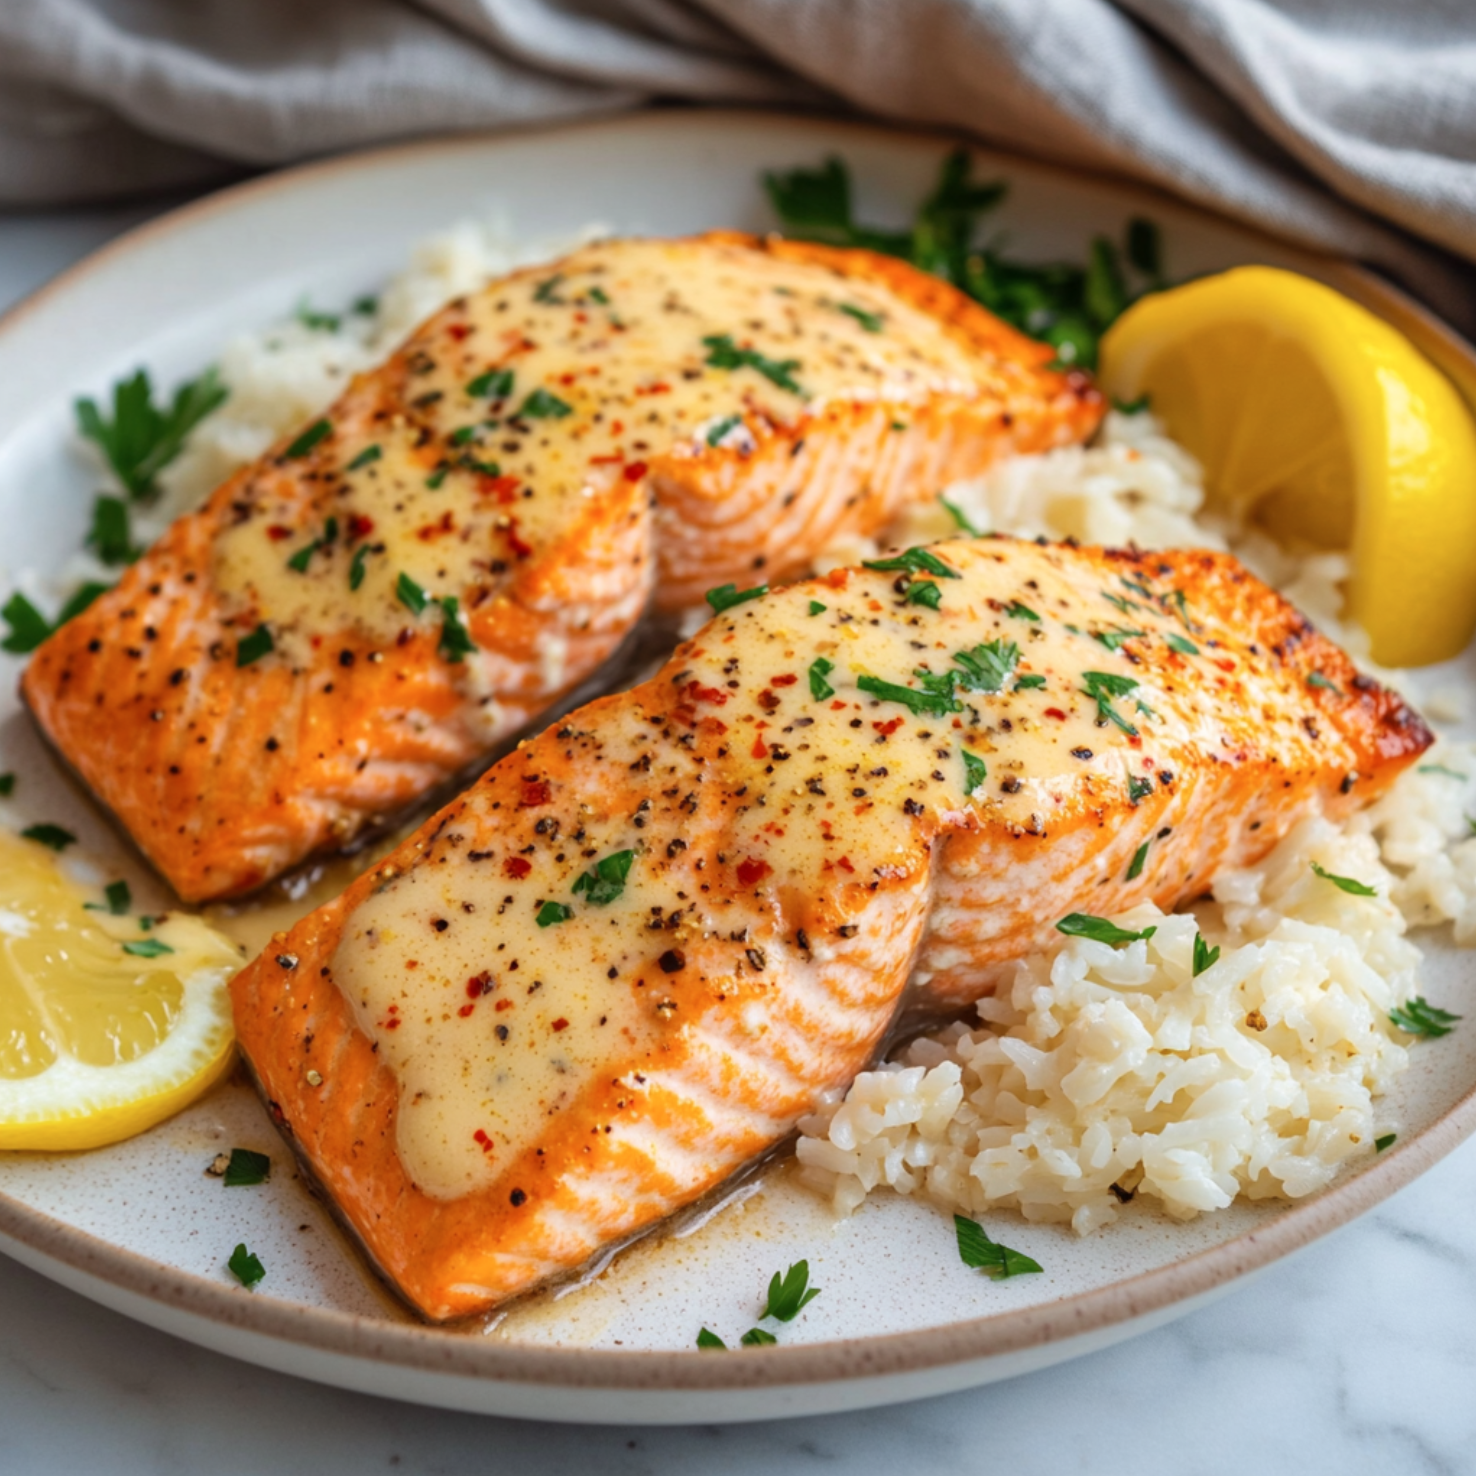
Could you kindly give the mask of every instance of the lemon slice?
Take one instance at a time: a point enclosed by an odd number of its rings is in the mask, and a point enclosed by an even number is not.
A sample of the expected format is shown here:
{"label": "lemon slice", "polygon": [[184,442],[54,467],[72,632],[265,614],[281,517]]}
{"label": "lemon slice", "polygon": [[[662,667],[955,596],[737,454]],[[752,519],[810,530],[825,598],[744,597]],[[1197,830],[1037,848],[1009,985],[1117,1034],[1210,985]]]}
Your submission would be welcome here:
{"label": "lemon slice", "polygon": [[1101,378],[1105,391],[1124,402],[1146,394],[1170,433],[1205,465],[1207,508],[1259,526],[1291,550],[1348,550],[1352,565],[1344,614],[1368,632],[1373,659],[1387,666],[1421,665],[1456,655],[1476,628],[1476,426],[1457,390],[1404,335],[1331,288],[1292,272],[1246,266],[1146,297],[1129,309],[1102,339]]}
{"label": "lemon slice", "polygon": [[236,948],[194,916],[174,914],[147,931],[136,916],[112,915],[102,894],[71,881],[52,853],[35,843],[0,832],[0,1149],[72,1150],[96,1147],[135,1135],[176,1112],[213,1085],[232,1065],[234,1040],[227,982],[242,961]]}

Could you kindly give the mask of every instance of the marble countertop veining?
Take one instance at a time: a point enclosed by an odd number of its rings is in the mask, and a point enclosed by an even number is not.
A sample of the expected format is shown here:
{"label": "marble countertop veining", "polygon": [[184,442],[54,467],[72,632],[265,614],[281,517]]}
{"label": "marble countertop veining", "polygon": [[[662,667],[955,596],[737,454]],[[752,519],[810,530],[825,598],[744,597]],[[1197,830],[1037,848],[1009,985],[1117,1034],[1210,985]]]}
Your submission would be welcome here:
{"label": "marble countertop veining", "polygon": [[[1239,1476],[1248,1470],[1322,1474],[1476,1472],[1476,1146],[1473,1139],[1381,1208],[1176,1323],[1093,1356],[987,1388],[908,1405],[766,1424],[660,1429],[544,1425],[429,1410],[312,1385],[204,1351],[114,1315],[0,1256],[0,1473],[10,1476],[89,1470],[121,1476],[395,1473],[519,1472],[521,1476],[591,1470],[614,1476],[699,1470],[706,1476],[775,1475],[826,1469],[867,1473],[1133,1471],[1139,1476]],[[0,216],[0,308],[12,302],[91,249],[162,206]]]}

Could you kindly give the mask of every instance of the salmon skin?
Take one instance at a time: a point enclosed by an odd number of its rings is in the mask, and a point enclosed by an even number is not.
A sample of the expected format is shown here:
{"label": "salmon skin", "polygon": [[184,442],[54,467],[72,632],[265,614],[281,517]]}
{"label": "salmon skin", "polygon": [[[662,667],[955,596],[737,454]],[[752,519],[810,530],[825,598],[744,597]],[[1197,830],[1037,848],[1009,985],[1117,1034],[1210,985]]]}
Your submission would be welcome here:
{"label": "salmon skin", "polygon": [[382,366],[357,378],[325,416],[275,447],[179,522],[93,606],[40,646],[22,681],[22,695],[45,734],[183,899],[196,902],[247,893],[318,851],[346,846],[369,822],[407,809],[576,689],[609,658],[655,595],[666,610],[699,603],[709,587],[797,574],[839,533],[876,531],[903,505],[1008,454],[1084,439],[1101,415],[1101,399],[1084,376],[1048,369],[1051,350],[1016,333],[943,282],[870,253],[718,235],[685,240],[598,242],[546,267],[516,273],[444,308]]}
{"label": "salmon skin", "polygon": [[786,1139],[798,1120],[872,1061],[901,1014],[949,1017],[990,991],[1008,962],[1050,943],[1066,913],[1114,914],[1148,898],[1167,909],[1205,891],[1218,868],[1253,863],[1306,815],[1342,816],[1377,796],[1432,741],[1421,720],[1228,555],[1195,551],[1155,555],[981,538],[912,551],[779,590],[714,618],[647,684],[591,703],[507,757],[371,872],[277,940],[232,983],[239,1041],[277,1120],[386,1278],[429,1320],[476,1314],[578,1267],[711,1191]]}

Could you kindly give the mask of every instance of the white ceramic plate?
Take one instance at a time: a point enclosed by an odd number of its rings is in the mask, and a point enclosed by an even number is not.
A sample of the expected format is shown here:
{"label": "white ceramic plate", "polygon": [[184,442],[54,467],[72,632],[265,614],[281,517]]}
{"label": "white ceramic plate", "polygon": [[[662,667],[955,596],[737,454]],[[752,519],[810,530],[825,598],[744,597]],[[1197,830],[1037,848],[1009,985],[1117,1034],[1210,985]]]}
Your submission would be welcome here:
{"label": "white ceramic plate", "polygon": [[[430,1329],[410,1320],[381,1290],[290,1170],[289,1158],[250,1091],[234,1082],[139,1140],[87,1155],[0,1155],[0,1248],[47,1275],[136,1318],[227,1353],[337,1385],[450,1407],[569,1421],[686,1422],[832,1411],[957,1390],[1071,1357],[1164,1321],[1384,1199],[1476,1128],[1476,1029],[1421,1047],[1390,1111],[1403,1123],[1397,1147],[1296,1206],[1239,1207],[1184,1227],[1135,1202],[1117,1225],[1089,1239],[1001,1215],[995,1232],[1042,1262],[1047,1273],[995,1285],[959,1264],[948,1219],[929,1207],[892,1198],[839,1223],[782,1172],[684,1238],[664,1237],[627,1251],[596,1281],[563,1297],[537,1297],[488,1331]],[[566,232],[598,219],[623,232],[678,233],[716,226],[771,227],[759,174],[841,153],[853,167],[863,218],[902,222],[930,183],[947,141],[837,122],[745,113],[662,112],[532,134],[420,144],[297,169],[227,191],[133,231],[0,320],[0,557],[11,567],[57,568],[79,542],[94,486],[71,436],[71,402],[145,363],[165,385],[198,371],[233,332],[281,319],[304,295],[325,304],[352,299],[400,267],[412,242],[457,220],[497,213],[527,236]],[[1289,266],[1329,280],[1411,333],[1472,394],[1476,362],[1455,337],[1376,279],[1137,190],[982,153],[981,170],[1012,185],[1000,221],[1021,258],[1083,258],[1089,238],[1145,213],[1161,223],[1174,278],[1251,261]],[[13,698],[14,663],[0,666],[0,767],[23,775],[17,802],[27,817],[64,823],[147,899],[149,884],[112,832],[47,759]],[[784,1332],[784,1346],[717,1355],[692,1350],[703,1323],[733,1339],[756,1318],[769,1274],[805,1256],[824,1295]],[[202,1172],[217,1151],[237,1145],[271,1152],[278,1171],[263,1188],[227,1190]],[[1470,999],[1471,965],[1434,941],[1427,993],[1439,1003]],[[263,1259],[268,1277],[253,1293],[233,1282],[224,1260],[241,1240]]]}

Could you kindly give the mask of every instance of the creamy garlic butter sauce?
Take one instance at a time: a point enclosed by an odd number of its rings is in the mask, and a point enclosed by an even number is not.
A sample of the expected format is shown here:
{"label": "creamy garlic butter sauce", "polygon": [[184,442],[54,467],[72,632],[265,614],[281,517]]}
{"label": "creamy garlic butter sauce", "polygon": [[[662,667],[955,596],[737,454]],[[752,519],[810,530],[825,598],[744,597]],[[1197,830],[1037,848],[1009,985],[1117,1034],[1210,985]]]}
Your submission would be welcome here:
{"label": "creamy garlic butter sauce", "polygon": [[235,521],[216,541],[215,578],[242,629],[267,623],[280,650],[300,661],[304,642],[352,627],[388,642],[410,622],[441,619],[435,605],[416,615],[397,594],[403,574],[432,597],[456,596],[464,616],[509,584],[532,555],[553,552],[573,524],[570,501],[605,497],[619,478],[641,482],[653,457],[737,444],[765,426],[789,424],[833,398],[911,402],[942,391],[975,393],[979,363],[962,340],[879,285],[738,246],[686,241],[618,240],[590,245],[548,268],[504,279],[442,311],[405,347],[400,385],[378,402],[361,381],[329,421],[305,432],[271,467],[238,489]]}
{"label": "creamy garlic butter sauce", "polygon": [[[734,608],[705,627],[652,682],[600,712],[583,733],[574,720],[511,757],[525,800],[494,813],[486,782],[451,810],[415,865],[392,877],[349,917],[331,972],[400,1085],[399,1152],[409,1175],[428,1193],[449,1198],[490,1184],[510,1159],[536,1145],[583,1092],[606,1081],[638,1082],[668,1043],[721,1014],[761,1037],[776,995],[841,955],[863,920],[857,945],[888,946],[874,928],[889,887],[925,888],[938,837],[983,823],[1038,835],[1066,799],[1118,804],[1174,782],[1163,755],[1188,742],[1220,743],[1203,686],[1245,671],[1234,653],[1207,640],[1171,589],[1128,562],[1123,571],[1034,545],[983,541],[935,546],[940,569],[839,572]],[[578,879],[606,857],[629,851],[629,876],[613,898],[596,903]],[[917,934],[894,935],[904,960]],[[568,917],[538,924],[550,905]]]}

